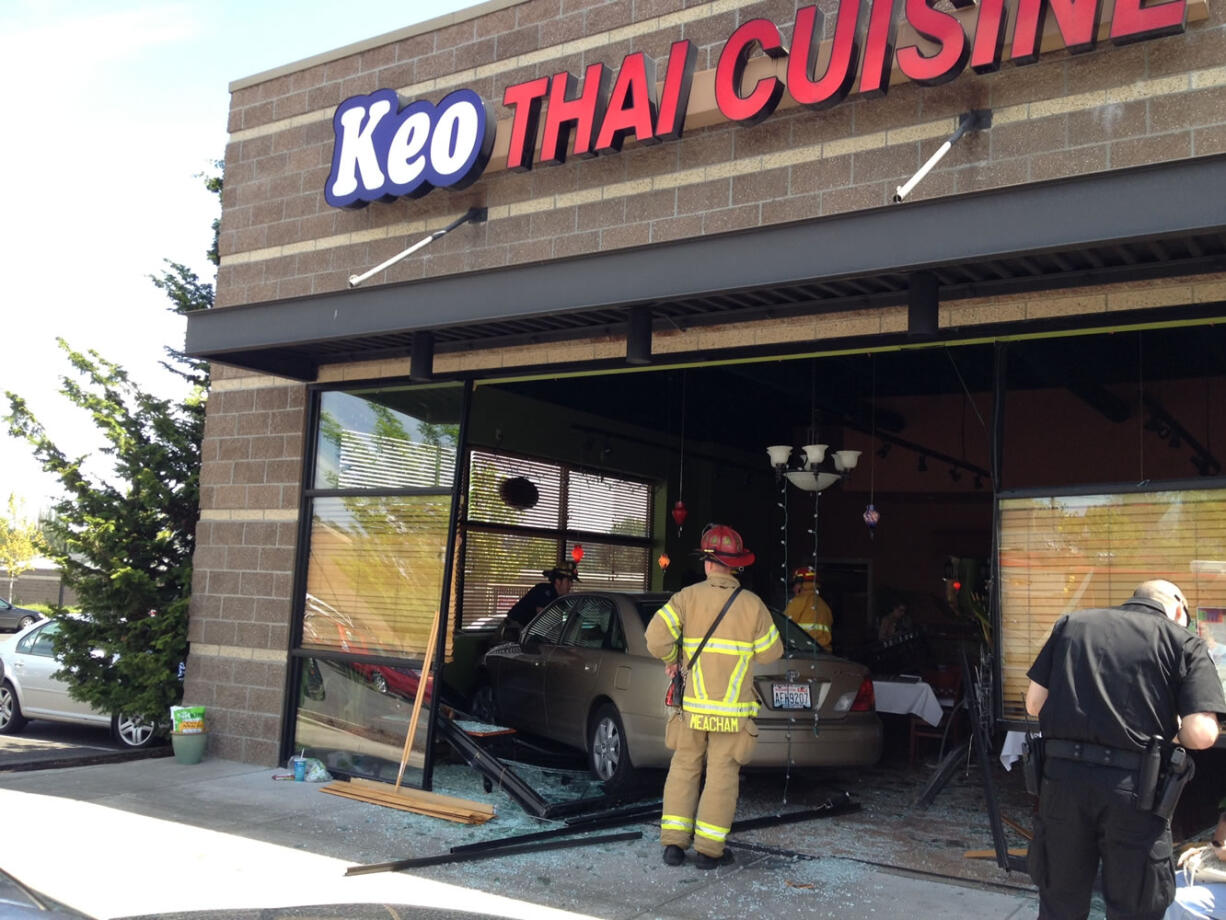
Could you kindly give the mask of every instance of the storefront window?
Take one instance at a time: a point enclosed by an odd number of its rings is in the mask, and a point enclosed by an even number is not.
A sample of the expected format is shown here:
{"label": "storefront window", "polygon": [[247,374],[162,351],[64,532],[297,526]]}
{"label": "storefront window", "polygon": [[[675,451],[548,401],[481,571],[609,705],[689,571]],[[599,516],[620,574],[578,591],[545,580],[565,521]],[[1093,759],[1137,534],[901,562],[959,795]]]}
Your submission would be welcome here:
{"label": "storefront window", "polygon": [[[322,758],[331,771],[395,782],[420,676],[419,670],[315,657],[300,658],[298,708],[295,732],[295,750],[305,749],[310,756]],[[416,785],[424,762],[424,731],[420,731],[411,751],[405,775],[406,781]],[[423,707],[430,704],[430,683],[426,686]]]}
{"label": "storefront window", "polygon": [[450,386],[366,393],[327,392],[322,395],[313,488],[324,490],[361,489],[451,488],[458,444],[462,388]]}
{"label": "storefront window", "polygon": [[[343,773],[396,779],[431,631],[443,601],[464,387],[456,385],[323,393],[320,397],[312,486],[307,493],[309,524],[300,642],[295,654],[298,685],[294,748],[322,758],[330,768]],[[404,782],[420,783],[427,732],[421,731],[412,746]]]}
{"label": "storefront window", "polygon": [[375,655],[420,657],[441,597],[443,569],[451,498],[448,494],[386,497],[347,496],[315,499],[313,508],[302,648]]}
{"label": "storefront window", "polygon": [[578,559],[580,579],[573,590],[611,588],[630,591],[647,589],[650,579],[653,490],[649,483],[571,468],[559,463],[473,449],[469,457],[469,493],[465,543],[463,626],[467,631],[494,628],[524,593],[543,579],[542,572],[560,561]]}
{"label": "storefront window", "polygon": [[[1033,495],[1001,498],[999,552],[1003,715],[1007,719],[1025,719],[1024,696],[1028,681],[1026,673],[1058,617],[1078,609],[1115,606],[1124,602],[1141,581],[1166,578],[1182,587],[1204,634],[1216,641],[1217,630],[1226,630],[1226,489],[1173,488],[1060,495]],[[1219,664],[1220,672],[1226,677],[1226,664]]]}

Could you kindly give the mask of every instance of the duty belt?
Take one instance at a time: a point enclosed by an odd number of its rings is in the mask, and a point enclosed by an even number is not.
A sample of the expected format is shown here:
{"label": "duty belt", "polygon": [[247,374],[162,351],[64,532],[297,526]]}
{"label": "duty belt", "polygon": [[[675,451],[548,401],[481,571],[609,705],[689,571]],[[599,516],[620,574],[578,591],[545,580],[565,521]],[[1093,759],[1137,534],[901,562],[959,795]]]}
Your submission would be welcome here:
{"label": "duty belt", "polygon": [[1087,743],[1054,739],[1047,739],[1044,743],[1044,753],[1048,757],[1070,760],[1094,765],[1111,767],[1131,771],[1137,771],[1141,768],[1143,753]]}

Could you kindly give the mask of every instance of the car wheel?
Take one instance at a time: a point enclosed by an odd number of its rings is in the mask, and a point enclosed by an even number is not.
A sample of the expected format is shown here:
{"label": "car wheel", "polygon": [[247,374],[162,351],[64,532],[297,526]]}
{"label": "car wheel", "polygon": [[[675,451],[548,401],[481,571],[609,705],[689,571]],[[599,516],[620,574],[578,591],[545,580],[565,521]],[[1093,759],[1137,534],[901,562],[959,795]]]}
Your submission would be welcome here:
{"label": "car wheel", "polygon": [[608,790],[620,789],[632,783],[637,773],[632,763],[623,723],[617,708],[609,703],[604,703],[596,710],[591,720],[588,735],[589,766],[593,774],[604,783]]}
{"label": "car wheel", "polygon": [[388,692],[388,684],[385,676],[381,672],[375,671],[370,680],[370,684],[377,692],[385,694]]}
{"label": "car wheel", "polygon": [[20,705],[15,690],[10,682],[4,681],[0,686],[0,734],[15,734],[22,730],[28,721],[22,714]]}
{"label": "car wheel", "polygon": [[149,747],[154,741],[156,736],[156,726],[152,723],[133,716],[118,714],[112,717],[112,735],[115,741],[127,748],[136,749]]}
{"label": "car wheel", "polygon": [[23,616],[19,621],[17,631],[22,631],[36,622],[36,618],[32,616]]}
{"label": "car wheel", "polygon": [[493,725],[499,724],[499,714],[494,689],[490,683],[482,682],[474,689],[469,700],[468,711],[478,721]]}

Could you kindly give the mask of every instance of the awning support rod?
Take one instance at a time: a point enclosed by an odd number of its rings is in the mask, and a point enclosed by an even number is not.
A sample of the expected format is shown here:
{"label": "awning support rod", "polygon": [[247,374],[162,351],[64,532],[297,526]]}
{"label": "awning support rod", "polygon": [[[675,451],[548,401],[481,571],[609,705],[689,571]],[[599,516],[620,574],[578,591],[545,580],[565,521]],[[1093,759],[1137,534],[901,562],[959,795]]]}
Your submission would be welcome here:
{"label": "awning support rod", "polygon": [[486,220],[488,212],[486,208],[470,208],[466,213],[445,227],[434,232],[400,253],[386,260],[377,266],[360,275],[351,275],[348,280],[348,287],[353,288],[395,264],[467,222],[482,222]]}
{"label": "awning support rod", "polygon": [[955,132],[904,185],[898,187],[892,201],[899,204],[942,158],[947,154],[954,144],[970,131],[977,131],[990,128],[992,120],[992,113],[990,109],[971,110],[961,116]]}

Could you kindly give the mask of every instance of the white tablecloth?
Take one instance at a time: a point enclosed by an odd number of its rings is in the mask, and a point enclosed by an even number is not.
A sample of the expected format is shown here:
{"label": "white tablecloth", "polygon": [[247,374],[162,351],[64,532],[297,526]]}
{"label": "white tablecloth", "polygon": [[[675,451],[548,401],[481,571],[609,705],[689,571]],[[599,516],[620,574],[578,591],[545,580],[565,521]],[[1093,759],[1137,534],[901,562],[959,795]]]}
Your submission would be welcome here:
{"label": "white tablecloth", "polygon": [[943,712],[942,707],[930,685],[925,682],[894,681],[886,679],[874,679],[873,684],[877,710],[892,713],[911,713],[917,715],[932,726],[939,725]]}
{"label": "white tablecloth", "polygon": [[1018,731],[1007,731],[1000,753],[1000,761],[1006,770],[1011,770],[1013,764],[1020,760],[1023,755],[1023,745],[1027,737],[1027,733]]}

